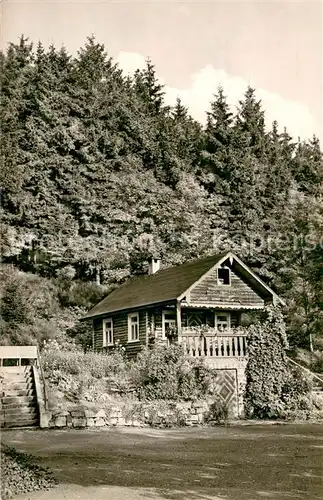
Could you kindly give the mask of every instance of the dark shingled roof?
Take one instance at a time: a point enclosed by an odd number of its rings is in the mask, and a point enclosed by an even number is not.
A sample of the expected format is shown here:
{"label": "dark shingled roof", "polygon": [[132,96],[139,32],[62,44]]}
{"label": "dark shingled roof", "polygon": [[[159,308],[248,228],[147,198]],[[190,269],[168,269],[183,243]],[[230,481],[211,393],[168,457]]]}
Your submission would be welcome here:
{"label": "dark shingled roof", "polygon": [[105,314],[128,309],[136,308],[152,304],[167,302],[175,300],[200,278],[211,268],[219,262],[228,253],[223,253],[219,255],[215,255],[158,271],[154,274],[131,279],[113,291],[86,314],[83,319],[91,318]]}

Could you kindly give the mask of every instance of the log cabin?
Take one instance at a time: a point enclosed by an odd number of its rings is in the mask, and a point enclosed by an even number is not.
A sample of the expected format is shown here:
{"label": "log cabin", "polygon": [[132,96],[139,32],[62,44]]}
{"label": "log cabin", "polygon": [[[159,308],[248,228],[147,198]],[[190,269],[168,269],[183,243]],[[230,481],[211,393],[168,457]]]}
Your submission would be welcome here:
{"label": "log cabin", "polygon": [[[188,354],[195,356],[219,357],[237,355],[245,352],[245,342],[238,334],[243,312],[262,310],[269,304],[277,305],[283,303],[282,299],[268,286],[244,263],[232,252],[212,256],[160,270],[160,260],[154,259],[149,263],[149,274],[129,280],[113,291],[86,314],[83,319],[92,319],[94,328],[93,343],[94,350],[110,350],[117,344],[124,346],[128,356],[135,356],[143,346],[147,346],[158,341],[168,343],[174,341],[182,343]],[[203,331],[204,344],[197,343],[197,333]]]}
{"label": "log cabin", "polygon": [[150,346],[157,342],[168,344],[172,342],[180,343],[186,355],[202,358],[219,373],[219,390],[225,400],[235,407],[234,413],[241,413],[242,398],[240,388],[244,386],[247,349],[245,331],[241,328],[242,316],[247,312],[261,311],[268,305],[284,305],[283,300],[266,284],[235,254],[229,252],[224,254],[211,256],[160,270],[160,262],[157,258],[150,261],[148,274],[129,280],[113,291],[87,313],[83,319],[91,319],[93,323],[93,349],[103,352],[114,349],[116,345],[124,346],[127,356],[134,357],[145,346]]}

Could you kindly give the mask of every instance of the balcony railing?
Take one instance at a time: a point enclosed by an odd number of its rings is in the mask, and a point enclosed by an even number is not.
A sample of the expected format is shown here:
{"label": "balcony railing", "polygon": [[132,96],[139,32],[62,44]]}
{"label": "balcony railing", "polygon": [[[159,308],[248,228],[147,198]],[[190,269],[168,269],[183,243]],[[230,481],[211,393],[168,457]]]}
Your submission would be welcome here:
{"label": "balcony railing", "polygon": [[247,353],[247,349],[246,334],[241,329],[221,331],[211,328],[202,332],[192,328],[187,328],[183,327],[179,340],[186,354],[195,357],[245,357]]}

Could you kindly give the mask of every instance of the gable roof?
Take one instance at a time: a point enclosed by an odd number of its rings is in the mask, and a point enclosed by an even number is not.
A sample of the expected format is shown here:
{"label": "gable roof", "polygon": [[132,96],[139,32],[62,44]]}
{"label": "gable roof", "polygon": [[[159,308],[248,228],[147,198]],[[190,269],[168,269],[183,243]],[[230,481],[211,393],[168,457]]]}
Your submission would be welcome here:
{"label": "gable roof", "polygon": [[[114,312],[139,308],[145,306],[175,301],[184,297],[186,292],[202,278],[211,269],[229,258],[236,259],[236,257],[230,252],[220,254],[211,256],[161,270],[151,275],[146,275],[130,279],[118,288],[114,290],[106,297],[89,311],[82,319],[87,319],[108,314]],[[249,271],[252,277],[257,280],[259,285],[282,303],[284,302],[243,263],[244,268]]]}
{"label": "gable roof", "polygon": [[116,311],[176,300],[184,292],[196,281],[200,278],[220,260],[225,254],[215,255],[206,258],[193,261],[161,270],[151,275],[146,275],[131,279],[113,291],[86,314],[83,318],[88,318]]}

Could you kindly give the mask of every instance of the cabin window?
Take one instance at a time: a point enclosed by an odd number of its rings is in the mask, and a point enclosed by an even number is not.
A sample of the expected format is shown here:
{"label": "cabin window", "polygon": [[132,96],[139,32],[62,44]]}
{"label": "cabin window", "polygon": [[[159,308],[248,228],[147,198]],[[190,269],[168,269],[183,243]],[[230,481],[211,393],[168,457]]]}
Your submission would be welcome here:
{"label": "cabin window", "polygon": [[216,329],[220,331],[229,330],[231,325],[231,320],[230,313],[224,312],[217,312],[215,315],[215,325]]}
{"label": "cabin window", "polygon": [[109,319],[103,320],[103,342],[102,344],[104,348],[104,346],[113,345],[114,341],[113,336],[113,321],[110,317]]}
{"label": "cabin window", "polygon": [[128,342],[132,342],[140,340],[139,339],[139,313],[133,313],[128,315]]}
{"label": "cabin window", "polygon": [[162,316],[162,337],[165,338],[167,337],[174,332],[176,328],[176,324],[175,313],[174,311],[163,311]]}
{"label": "cabin window", "polygon": [[217,277],[217,284],[220,285],[230,285],[231,283],[230,269],[225,267],[220,267],[222,268],[218,268]]}

